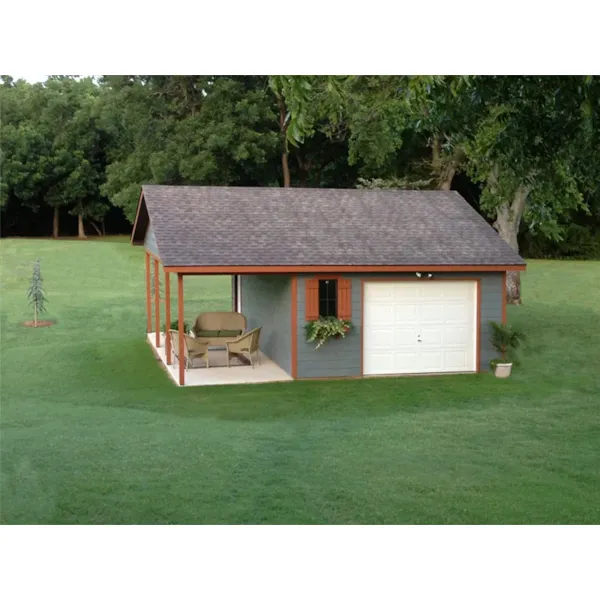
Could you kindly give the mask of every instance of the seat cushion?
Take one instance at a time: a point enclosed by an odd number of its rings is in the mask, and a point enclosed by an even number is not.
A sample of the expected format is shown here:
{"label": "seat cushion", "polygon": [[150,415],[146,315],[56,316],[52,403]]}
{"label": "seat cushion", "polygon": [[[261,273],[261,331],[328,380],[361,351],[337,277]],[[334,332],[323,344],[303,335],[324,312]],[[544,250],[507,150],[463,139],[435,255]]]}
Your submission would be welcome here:
{"label": "seat cushion", "polygon": [[245,317],[242,313],[228,312],[208,312],[198,315],[194,324],[195,329],[202,330],[218,331],[219,330],[242,330],[248,325]]}
{"label": "seat cushion", "polygon": [[220,330],[219,333],[219,337],[237,337],[243,332],[240,330]]}
{"label": "seat cushion", "polygon": [[220,332],[217,330],[200,330],[195,332],[196,337],[200,338],[205,337],[218,337]]}

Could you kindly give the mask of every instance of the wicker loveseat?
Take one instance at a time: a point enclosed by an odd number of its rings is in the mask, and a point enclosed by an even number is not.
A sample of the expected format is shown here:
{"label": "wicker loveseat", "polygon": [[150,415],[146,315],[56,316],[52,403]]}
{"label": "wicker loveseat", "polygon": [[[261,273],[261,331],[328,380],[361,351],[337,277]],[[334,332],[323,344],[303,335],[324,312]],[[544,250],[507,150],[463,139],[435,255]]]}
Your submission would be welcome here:
{"label": "wicker loveseat", "polygon": [[225,346],[226,342],[231,342],[235,340],[246,330],[247,324],[246,318],[243,314],[235,312],[209,312],[198,315],[192,328],[193,333],[196,337],[208,342],[212,346]]}

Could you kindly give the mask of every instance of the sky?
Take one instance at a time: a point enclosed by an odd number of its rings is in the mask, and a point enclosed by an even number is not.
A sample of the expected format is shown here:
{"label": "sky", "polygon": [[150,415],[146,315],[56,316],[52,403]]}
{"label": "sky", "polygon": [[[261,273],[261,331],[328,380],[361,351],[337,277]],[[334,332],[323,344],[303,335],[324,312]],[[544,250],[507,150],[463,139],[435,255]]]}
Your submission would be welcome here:
{"label": "sky", "polygon": [[[48,75],[33,74],[34,73],[24,74],[20,74],[6,73],[9,75],[15,80],[20,79],[24,79],[30,83],[34,83],[43,82],[48,78]],[[85,75],[80,77],[86,77],[90,75]],[[58,73],[53,73],[56,74]]]}
{"label": "sky", "polygon": [[15,80],[20,79],[24,79],[30,83],[42,82],[46,80],[48,76],[46,75],[38,75],[30,74],[26,75],[22,74],[17,74],[7,73]]}

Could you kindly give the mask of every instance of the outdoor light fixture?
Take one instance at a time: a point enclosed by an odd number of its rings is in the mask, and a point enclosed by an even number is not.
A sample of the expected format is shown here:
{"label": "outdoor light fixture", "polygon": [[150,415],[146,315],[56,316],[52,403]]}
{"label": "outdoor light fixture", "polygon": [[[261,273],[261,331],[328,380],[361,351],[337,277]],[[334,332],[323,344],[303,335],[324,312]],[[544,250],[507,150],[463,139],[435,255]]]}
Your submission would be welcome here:
{"label": "outdoor light fixture", "polygon": [[419,278],[423,277],[421,276],[423,275],[419,272],[416,272],[415,275]]}
{"label": "outdoor light fixture", "polygon": [[428,279],[431,279],[433,276],[431,273],[428,273]]}

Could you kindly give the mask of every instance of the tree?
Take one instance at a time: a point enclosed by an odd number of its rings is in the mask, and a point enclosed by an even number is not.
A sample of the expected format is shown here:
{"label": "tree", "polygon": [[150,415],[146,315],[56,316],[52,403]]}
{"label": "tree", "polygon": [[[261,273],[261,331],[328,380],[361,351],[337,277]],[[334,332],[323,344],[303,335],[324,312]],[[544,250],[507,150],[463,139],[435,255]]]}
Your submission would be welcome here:
{"label": "tree", "polygon": [[40,259],[37,259],[35,263],[32,277],[30,280],[30,286],[27,293],[29,304],[33,306],[34,312],[34,327],[38,327],[38,315],[46,311],[45,305],[47,301],[42,285],[43,282],[40,269]]}
{"label": "tree", "polygon": [[6,81],[0,88],[0,99],[3,109],[3,125],[1,135],[0,167],[3,175],[0,193],[0,202],[3,208],[12,202],[37,213],[45,203],[53,209],[52,236],[59,237],[60,209],[67,209],[78,216],[80,236],[83,236],[83,218],[101,218],[108,209],[108,205],[98,189],[103,180],[106,163],[106,135],[98,126],[94,114],[99,89],[91,79],[76,80],[69,77],[50,77],[46,83],[31,85],[23,81],[14,82]]}
{"label": "tree", "polygon": [[404,86],[411,127],[425,142],[430,151],[430,156],[423,159],[421,165],[432,182],[432,187],[442,190],[450,190],[454,177],[464,166],[466,158],[464,147],[466,140],[466,133],[477,113],[477,107],[469,93],[468,87],[470,78],[466,76],[422,76],[408,78]]}
{"label": "tree", "polygon": [[0,89],[0,104],[2,108],[2,126],[0,132],[0,205],[5,210],[9,204],[17,204],[26,209],[37,212],[43,203],[42,193],[47,175],[48,165],[46,158],[50,153],[50,141],[41,130],[36,120],[36,109],[42,100],[42,85],[32,86],[24,81],[13,82],[12,78],[4,76]]}
{"label": "tree", "polygon": [[281,160],[283,176],[283,187],[291,187],[291,181],[288,156],[289,156],[289,144],[297,146],[303,142],[305,138],[314,132],[314,112],[311,108],[311,100],[314,90],[315,78],[303,76],[269,76],[269,87],[275,96],[278,109],[279,129],[281,149]]}
{"label": "tree", "polygon": [[141,187],[143,183],[213,185],[268,185],[277,181],[276,161],[278,138],[274,125],[274,114],[266,78],[248,77],[152,77],[107,77],[102,80],[101,125],[116,143],[110,148],[106,182],[101,188],[114,205],[121,207],[129,220],[133,221]]}
{"label": "tree", "polygon": [[42,114],[43,123],[53,132],[52,157],[54,180],[46,195],[46,202],[54,207],[54,237],[58,236],[58,217],[60,207],[69,207],[69,213],[78,217],[78,237],[85,239],[84,220],[90,220],[97,232],[101,231],[93,221],[101,223],[109,207],[99,190],[105,178],[107,136],[97,121],[99,89],[91,79],[78,80],[60,77],[51,79],[46,83],[48,101]]}
{"label": "tree", "polygon": [[[600,96],[596,77],[479,77],[473,79],[470,88],[475,101],[480,107],[480,116],[471,128],[466,146],[469,175],[484,185],[481,200],[481,210],[495,217],[494,226],[500,235],[515,251],[519,252],[518,235],[522,220],[530,230],[536,230],[551,238],[561,239],[560,217],[585,207],[583,192],[589,188],[593,167],[586,161],[581,162],[581,157],[593,152],[597,137],[597,124],[594,120]],[[520,304],[520,273],[511,271],[507,278],[507,298],[510,303]]]}

